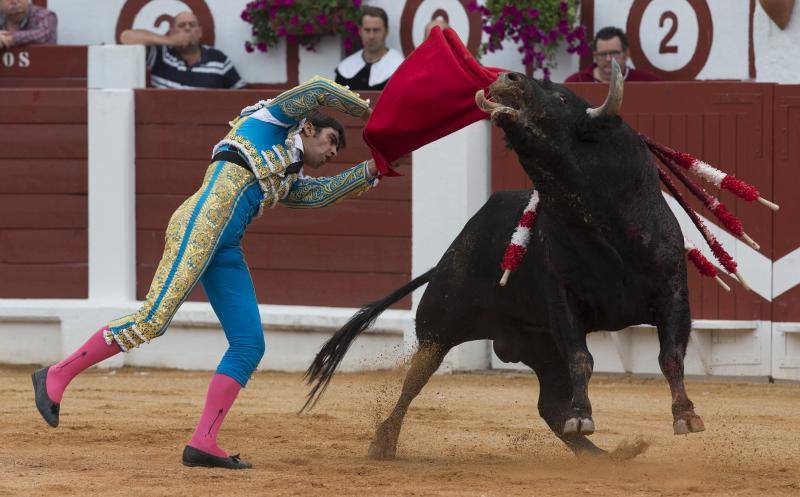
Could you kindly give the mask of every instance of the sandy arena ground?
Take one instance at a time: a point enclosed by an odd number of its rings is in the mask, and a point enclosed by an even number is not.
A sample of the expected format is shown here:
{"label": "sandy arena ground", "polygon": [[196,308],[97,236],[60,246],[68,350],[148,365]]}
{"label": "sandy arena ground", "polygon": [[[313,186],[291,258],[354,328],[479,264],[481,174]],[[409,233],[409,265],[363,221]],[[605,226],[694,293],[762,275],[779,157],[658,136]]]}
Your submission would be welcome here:
{"label": "sandy arena ground", "polygon": [[3,422],[0,426],[0,496],[215,496],[299,495],[538,496],[799,496],[800,488],[800,385],[689,381],[688,389],[707,425],[707,432],[686,436],[672,436],[668,388],[662,379],[594,376],[590,390],[598,432],[591,437],[599,446],[610,449],[643,436],[650,444],[649,451],[623,463],[593,458],[576,458],[551,434],[536,412],[537,383],[534,375],[511,373],[437,375],[412,405],[400,439],[397,461],[371,461],[364,456],[377,421],[382,419],[396,399],[402,376],[400,371],[337,375],[329,391],[311,415],[296,415],[306,392],[299,374],[257,373],[226,420],[220,436],[221,446],[241,452],[256,468],[245,472],[184,468],[179,456],[199,413],[210,373],[161,370],[90,370],[71,385],[62,407],[61,427],[52,430],[40,418],[33,405],[29,367],[0,367]]}

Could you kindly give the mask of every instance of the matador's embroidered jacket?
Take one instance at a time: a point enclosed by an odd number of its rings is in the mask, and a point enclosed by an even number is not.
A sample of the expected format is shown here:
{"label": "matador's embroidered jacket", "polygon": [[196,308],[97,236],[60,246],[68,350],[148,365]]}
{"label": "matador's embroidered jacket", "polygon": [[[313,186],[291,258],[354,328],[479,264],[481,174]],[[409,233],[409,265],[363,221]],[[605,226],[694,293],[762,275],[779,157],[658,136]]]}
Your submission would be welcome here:
{"label": "matador's embroidered jacket", "polygon": [[279,201],[294,208],[313,208],[326,206],[354,193],[359,193],[373,185],[375,181],[368,178],[366,163],[361,163],[334,176],[322,178],[307,178],[300,174],[285,174],[286,167],[299,159],[295,151],[294,137],[307,116],[320,107],[330,107],[356,117],[362,117],[370,104],[348,89],[327,79],[316,76],[311,80],[281,94],[273,100],[260,102],[244,109],[231,123],[232,129],[224,139],[214,148],[212,156],[222,150],[236,151],[245,158],[258,181],[264,194],[262,206],[274,207]]}
{"label": "matador's embroidered jacket", "polygon": [[[366,163],[362,163],[331,177],[309,178],[297,173],[287,174],[287,167],[300,158],[295,145],[299,128],[310,113],[321,106],[327,106],[357,117],[363,116],[369,104],[344,87],[325,79],[317,77],[267,102],[263,101],[245,109],[231,122],[232,130],[215,148],[213,154],[223,150],[236,152],[244,158],[253,174],[238,165],[222,160],[214,160],[208,168],[202,187],[174,212],[167,227],[164,251],[144,302],[136,312],[111,321],[103,335],[107,343],[114,341],[126,351],[163,334],[179,307],[200,279],[207,267],[213,263],[217,248],[231,223],[243,231],[256,210],[282,202],[290,207],[309,208],[322,207],[369,188],[375,181],[368,178]],[[259,322],[256,306],[248,320]],[[238,287],[236,291],[245,294],[253,289]],[[248,277],[247,284],[253,285]]]}

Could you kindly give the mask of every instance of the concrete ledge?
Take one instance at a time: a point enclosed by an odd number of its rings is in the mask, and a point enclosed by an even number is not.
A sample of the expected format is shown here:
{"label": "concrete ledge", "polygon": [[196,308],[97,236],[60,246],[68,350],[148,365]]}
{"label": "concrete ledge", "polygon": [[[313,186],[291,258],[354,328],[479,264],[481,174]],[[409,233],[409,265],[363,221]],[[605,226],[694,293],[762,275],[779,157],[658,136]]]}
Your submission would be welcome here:
{"label": "concrete ledge", "polygon": [[[51,363],[70,353],[109,320],[135,311],[141,303],[132,301],[123,305],[109,305],[88,300],[0,300],[0,362],[15,363]],[[142,366],[214,370],[227,346],[223,331],[210,305],[206,303],[190,302],[183,305],[176,315],[165,335],[127,354],[120,354],[102,363],[101,367]],[[287,371],[302,371],[306,369],[321,345],[358,310],[351,308],[261,305],[260,309],[267,347],[260,369]],[[356,340],[341,367],[342,371],[392,368],[403,358],[403,335],[414,328],[411,311],[388,310],[378,319],[374,327]]]}

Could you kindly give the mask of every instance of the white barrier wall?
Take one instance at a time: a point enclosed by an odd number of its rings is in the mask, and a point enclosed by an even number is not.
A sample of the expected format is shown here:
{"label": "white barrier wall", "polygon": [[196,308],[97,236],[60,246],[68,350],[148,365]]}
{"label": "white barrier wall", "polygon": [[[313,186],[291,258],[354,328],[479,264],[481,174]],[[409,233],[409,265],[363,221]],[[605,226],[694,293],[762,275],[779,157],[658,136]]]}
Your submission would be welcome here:
{"label": "white barrier wall", "polygon": [[[490,124],[486,121],[481,121],[419,149],[412,154],[414,169],[412,180],[412,276],[417,277],[436,265],[444,252],[469,219],[489,198],[491,161]],[[490,366],[489,345],[483,340],[456,346],[445,358],[442,368],[458,370],[473,369],[485,369]],[[411,329],[406,336],[406,351],[412,350],[417,340]],[[416,309],[425,287],[414,292],[412,309]]]}

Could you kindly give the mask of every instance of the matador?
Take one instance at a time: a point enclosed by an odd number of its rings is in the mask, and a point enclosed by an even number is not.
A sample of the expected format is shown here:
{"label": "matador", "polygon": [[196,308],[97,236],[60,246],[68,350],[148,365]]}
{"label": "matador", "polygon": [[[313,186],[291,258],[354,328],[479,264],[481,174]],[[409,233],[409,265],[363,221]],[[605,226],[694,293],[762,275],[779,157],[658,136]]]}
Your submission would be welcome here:
{"label": "matador", "polygon": [[316,111],[323,106],[366,120],[371,112],[368,102],[346,88],[324,78],[316,77],[309,81],[282,93],[272,100],[260,102],[244,109],[231,123],[230,132],[215,146],[202,186],[172,214],[167,227],[164,252],[144,301],[136,312],[111,321],[93,334],[86,343],[61,362],[35,371],[33,377],[36,405],[43,418],[53,427],[58,426],[62,397],[70,381],[81,372],[107,358],[139,346],[164,334],[177,310],[196,284],[200,281],[221,324],[229,345],[210,382],[204,408],[193,435],[184,448],[182,460],[185,465],[242,469],[252,466],[237,455],[231,456],[217,445],[217,434],[236,397],[262,359],[265,343],[254,286],[239,243],[252,219],[280,203],[292,208],[322,208],[376,185],[378,173],[373,160],[364,161],[333,176],[313,178],[303,174],[304,166],[314,170],[334,158],[345,145],[345,132],[339,121]]}

